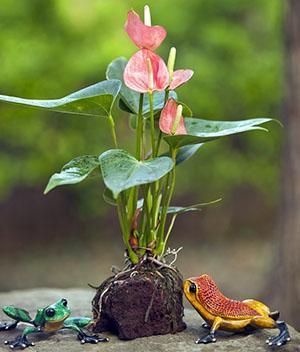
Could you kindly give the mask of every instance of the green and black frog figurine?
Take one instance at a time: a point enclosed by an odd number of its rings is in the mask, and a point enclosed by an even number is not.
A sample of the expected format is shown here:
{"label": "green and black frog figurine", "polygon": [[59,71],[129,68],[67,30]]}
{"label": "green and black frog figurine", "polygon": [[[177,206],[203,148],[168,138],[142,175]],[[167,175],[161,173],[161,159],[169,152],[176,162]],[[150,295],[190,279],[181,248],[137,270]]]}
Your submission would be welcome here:
{"label": "green and black frog figurine", "polygon": [[53,332],[64,329],[69,329],[75,331],[79,340],[80,340],[82,344],[87,343],[97,344],[99,342],[106,342],[110,340],[105,337],[101,337],[94,335],[88,335],[81,329],[88,328],[93,322],[92,318],[85,317],[70,317],[71,312],[68,306],[68,303],[66,299],[61,299],[55,303],[46,307],[38,309],[35,317],[33,320],[27,311],[23,309],[10,306],[3,307],[3,312],[15,321],[11,323],[0,324],[0,331],[7,331],[16,328],[19,322],[30,324],[32,326],[29,326],[24,329],[22,334],[11,341],[5,341],[5,344],[9,345],[11,349],[18,348],[24,349],[30,346],[34,346],[33,342],[28,341],[27,337],[29,334]]}

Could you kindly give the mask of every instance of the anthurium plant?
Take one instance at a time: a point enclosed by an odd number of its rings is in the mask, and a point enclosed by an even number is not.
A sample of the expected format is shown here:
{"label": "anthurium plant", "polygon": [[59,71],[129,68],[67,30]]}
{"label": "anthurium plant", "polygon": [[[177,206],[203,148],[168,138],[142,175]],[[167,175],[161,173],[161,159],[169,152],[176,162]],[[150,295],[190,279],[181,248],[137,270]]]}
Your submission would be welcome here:
{"label": "anthurium plant", "polygon": [[[106,120],[111,134],[112,148],[99,155],[86,155],[77,157],[64,165],[60,172],[53,174],[45,190],[46,194],[57,186],[80,183],[96,172],[105,184],[104,200],[116,207],[126,252],[126,263],[124,268],[106,280],[98,287],[93,302],[94,332],[109,330],[117,333],[120,338],[128,339],[144,336],[179,332],[184,329],[182,296],[183,292],[182,278],[179,271],[166,259],[170,253],[177,255],[176,251],[167,250],[167,244],[177,216],[185,212],[195,211],[212,202],[187,206],[173,206],[172,199],[176,182],[176,170],[178,165],[183,163],[197,152],[202,145],[223,137],[253,130],[266,130],[262,125],[270,121],[270,118],[258,118],[236,121],[227,121],[205,120],[194,116],[190,108],[180,100],[176,90],[191,79],[194,73],[189,69],[175,69],[176,49],[171,47],[167,63],[156,53],[168,33],[161,25],[152,26],[149,6],[144,7],[144,22],[135,11],[129,11],[125,25],[125,31],[138,49],[129,60],[119,57],[110,63],[106,73],[107,79],[59,99],[51,100],[32,100],[8,96],[0,95],[1,101],[87,117],[92,116]],[[135,152],[128,151],[119,142],[115,109],[128,113],[135,142]]]}
{"label": "anthurium plant", "polygon": [[[20,104],[66,113],[103,118],[108,121],[112,138],[112,148],[99,156],[91,155],[79,156],[64,165],[61,171],[52,176],[45,190],[45,194],[59,185],[74,184],[81,182],[97,169],[105,185],[104,199],[109,203],[117,206],[119,220],[124,242],[130,261],[134,264],[138,263],[145,254],[160,258],[164,255],[166,245],[177,215],[184,212],[195,211],[206,204],[200,204],[184,207],[170,206],[175,187],[176,167],[196,153],[203,144],[222,137],[252,130],[265,130],[261,125],[271,120],[267,118],[259,118],[237,121],[224,121],[206,120],[193,116],[190,108],[179,99],[175,90],[192,78],[194,72],[189,69],[175,69],[176,49],[172,46],[167,63],[155,52],[165,39],[167,32],[162,26],[152,25],[149,7],[145,6],[143,23],[136,12],[129,11],[125,27],[125,31],[138,49],[128,61],[122,57],[115,59],[107,68],[107,80],[101,82],[59,99],[51,100],[32,100],[0,95],[0,100],[11,103]],[[112,108],[117,102],[120,109],[129,113],[135,140],[135,153],[132,154],[119,144],[115,126],[116,120],[112,113]],[[169,223],[166,219],[171,216]]]}

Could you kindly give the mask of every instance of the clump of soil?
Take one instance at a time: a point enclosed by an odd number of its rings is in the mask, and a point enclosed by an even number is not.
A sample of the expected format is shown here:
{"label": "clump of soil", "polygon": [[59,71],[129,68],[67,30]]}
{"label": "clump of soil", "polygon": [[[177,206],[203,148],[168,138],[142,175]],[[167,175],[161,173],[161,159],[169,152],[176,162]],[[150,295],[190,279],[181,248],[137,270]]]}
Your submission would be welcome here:
{"label": "clump of soil", "polygon": [[124,339],[128,340],[147,336],[180,332],[186,328],[186,326],[182,319],[184,314],[182,301],[183,293],[183,283],[181,275],[175,268],[156,262],[154,262],[149,258],[137,265],[125,271],[119,273],[109,278],[100,285],[93,300],[94,332],[98,332],[109,331],[117,335],[120,339]]}

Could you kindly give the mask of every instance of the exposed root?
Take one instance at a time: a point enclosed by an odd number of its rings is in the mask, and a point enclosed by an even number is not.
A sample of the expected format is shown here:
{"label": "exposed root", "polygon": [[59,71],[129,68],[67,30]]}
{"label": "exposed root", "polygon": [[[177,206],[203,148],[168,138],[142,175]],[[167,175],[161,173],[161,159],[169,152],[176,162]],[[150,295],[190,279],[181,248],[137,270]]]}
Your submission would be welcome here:
{"label": "exposed root", "polygon": [[176,269],[173,267],[167,264],[165,264],[158,260],[152,257],[149,257],[148,260],[158,265],[159,266],[158,269],[164,268],[168,268],[168,269],[172,270],[177,273]]}
{"label": "exposed root", "polygon": [[168,251],[168,255],[173,255],[172,262],[168,264],[146,254],[142,260],[136,265],[127,266],[121,271],[119,271],[101,284],[93,300],[94,321],[93,332],[110,331],[117,334],[122,339],[128,339],[155,334],[175,333],[184,329],[185,325],[182,319],[183,315],[182,296],[183,292],[182,285],[182,278],[180,274],[173,265],[179,251],[179,250]]}
{"label": "exposed root", "polygon": [[150,302],[147,309],[145,316],[144,322],[147,323],[149,316],[153,303],[157,287],[157,281],[155,281],[155,285],[153,291]]}
{"label": "exposed root", "polygon": [[166,252],[163,256],[163,260],[164,260],[171,255],[175,256],[174,257],[173,260],[167,265],[172,266],[177,260],[178,254],[183,248],[184,247],[180,247],[177,249],[172,249],[172,251],[169,247]]}

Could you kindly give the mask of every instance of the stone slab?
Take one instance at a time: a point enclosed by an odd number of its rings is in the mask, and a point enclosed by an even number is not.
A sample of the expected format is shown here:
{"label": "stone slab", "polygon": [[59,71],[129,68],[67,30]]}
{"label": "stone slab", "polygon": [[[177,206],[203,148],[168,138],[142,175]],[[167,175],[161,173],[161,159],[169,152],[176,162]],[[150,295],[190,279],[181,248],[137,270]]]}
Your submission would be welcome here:
{"label": "stone slab", "polygon": [[[197,337],[202,336],[207,332],[201,327],[201,320],[197,313],[191,309],[185,309],[185,320],[188,327],[184,332],[173,335],[156,336],[128,341],[120,341],[116,337],[109,334],[104,335],[110,337],[110,343],[94,345],[81,345],[72,332],[66,331],[52,334],[47,336],[44,334],[31,336],[30,340],[35,342],[37,345],[26,350],[36,352],[59,352],[57,351],[88,352],[157,352],[197,352],[201,351],[206,352],[216,351],[237,352],[258,352],[273,351],[265,343],[266,338],[270,335],[275,334],[275,331],[267,330],[261,330],[249,335],[219,333],[217,343],[209,345],[196,345],[194,342]],[[64,298],[68,300],[74,316],[82,315],[87,316],[91,316],[91,300],[95,291],[87,289],[40,289],[16,291],[5,293],[0,293],[0,307],[7,305],[13,305],[29,310],[34,317],[36,309],[52,303],[59,299]],[[290,327],[292,341],[287,345],[280,348],[279,351],[286,352],[300,352],[300,333]],[[19,328],[13,331],[5,332],[0,332],[0,352],[11,350],[3,344],[4,340],[11,340],[22,331],[21,323]],[[4,322],[8,320],[2,312],[0,312],[0,321]]]}

